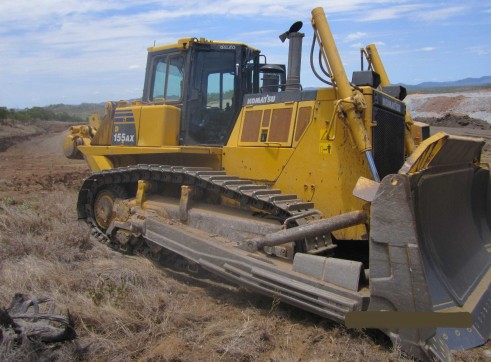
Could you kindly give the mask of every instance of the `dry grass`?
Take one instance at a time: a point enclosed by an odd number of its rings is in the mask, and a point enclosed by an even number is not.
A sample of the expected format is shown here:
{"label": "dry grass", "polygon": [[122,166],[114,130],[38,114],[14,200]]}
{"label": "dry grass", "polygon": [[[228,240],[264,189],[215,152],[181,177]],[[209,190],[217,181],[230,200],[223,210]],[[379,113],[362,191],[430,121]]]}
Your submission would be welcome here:
{"label": "dry grass", "polygon": [[76,192],[68,190],[47,193],[30,201],[18,204],[10,199],[0,200],[0,306],[7,306],[15,293],[20,292],[33,296],[52,296],[58,305],[69,310],[76,320],[77,341],[57,348],[41,351],[32,344],[16,350],[6,343],[0,344],[0,360],[126,361],[131,359],[145,361],[345,361],[410,360],[403,357],[397,348],[393,350],[381,334],[353,331],[292,307],[286,306],[219,281],[202,272],[195,274],[182,271],[176,272],[154,264],[143,257],[122,255],[90,240],[88,226],[75,220]]}
{"label": "dry grass", "polygon": [[[0,307],[7,307],[16,292],[38,297],[47,296],[54,298],[59,307],[69,310],[76,319],[77,342],[42,350],[35,342],[16,349],[5,340],[0,345],[0,361],[125,361],[131,359],[142,361],[364,361],[408,360],[397,348],[393,349],[381,333],[350,330],[316,316],[225,283],[202,271],[191,273],[181,268],[176,272],[169,268],[177,264],[170,258],[167,265],[157,266],[142,257],[122,255],[90,240],[88,226],[75,220],[76,191],[88,171],[84,161],[67,161],[59,152],[60,134],[52,133],[66,129],[66,124],[53,124],[47,136],[22,143],[21,147],[14,147],[1,154],[0,173]],[[456,360],[475,361],[484,360],[482,350],[456,353]],[[0,131],[9,132],[16,124],[1,124]],[[490,349],[491,341],[485,348]]]}

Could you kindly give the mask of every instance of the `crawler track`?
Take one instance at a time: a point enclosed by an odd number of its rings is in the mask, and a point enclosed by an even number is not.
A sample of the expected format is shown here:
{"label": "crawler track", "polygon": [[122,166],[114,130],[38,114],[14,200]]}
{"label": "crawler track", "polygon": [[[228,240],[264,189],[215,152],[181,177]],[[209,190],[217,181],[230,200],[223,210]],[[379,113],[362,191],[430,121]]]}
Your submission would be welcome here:
{"label": "crawler track", "polygon": [[251,181],[228,175],[223,171],[215,171],[209,168],[197,167],[186,167],[155,165],[136,165],[97,172],[93,174],[84,181],[79,193],[77,207],[79,218],[86,219],[92,227],[93,234],[100,242],[110,243],[108,236],[100,229],[95,221],[93,203],[98,192],[106,187],[118,185],[125,186],[134,185],[140,180],[151,181],[155,183],[196,186],[204,190],[235,200],[244,206],[248,206],[274,216],[283,221],[292,216],[296,216],[287,226],[301,225],[310,219],[319,218],[319,213],[317,213],[312,202],[304,202],[295,195],[281,193],[281,191],[272,189],[265,185],[257,185]]}

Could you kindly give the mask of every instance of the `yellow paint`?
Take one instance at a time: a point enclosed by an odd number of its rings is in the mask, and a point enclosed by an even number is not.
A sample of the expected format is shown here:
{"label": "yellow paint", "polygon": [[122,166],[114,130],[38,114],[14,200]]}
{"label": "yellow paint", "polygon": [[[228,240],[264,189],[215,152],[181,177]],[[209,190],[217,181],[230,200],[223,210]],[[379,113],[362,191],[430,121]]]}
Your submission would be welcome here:
{"label": "yellow paint", "polygon": [[[293,141],[297,124],[297,111],[299,107],[304,107],[308,106],[314,109],[315,101],[309,101],[307,102],[291,102],[272,104],[256,105],[243,107],[227,144],[223,150],[223,168],[230,174],[257,181],[273,183],[277,179],[293,153],[294,149],[299,142],[301,142],[306,132],[304,131],[298,142]],[[288,136],[286,142],[269,142],[269,136],[271,129],[271,122],[263,127],[262,123],[257,132],[256,142],[243,142],[241,141],[246,113],[258,111],[261,112],[261,123],[265,110],[272,110],[269,117],[271,118],[274,110],[283,110],[285,109],[291,110],[290,125],[288,132]],[[268,137],[265,141],[261,142],[261,132],[265,130],[268,132]]]}
{"label": "yellow paint", "polygon": [[293,152],[293,148],[265,147],[224,147],[223,154],[223,167],[226,172],[231,175],[236,175],[242,178],[271,183],[275,181],[283,170],[283,166],[287,163]]}
{"label": "yellow paint", "polygon": [[99,129],[101,122],[101,120],[98,112],[95,112],[89,116],[89,126],[96,130]]}
{"label": "yellow paint", "polygon": [[[143,105],[140,103],[135,103],[135,105],[117,108],[118,111],[132,112],[136,131],[137,146],[149,147],[174,146],[178,146],[178,140],[181,112],[179,108],[171,105]],[[120,122],[114,121],[114,131],[119,133],[119,125],[130,124],[125,116],[125,122]]]}
{"label": "yellow paint", "polygon": [[321,141],[319,145],[319,153],[329,155],[333,153],[333,144],[330,142],[323,142]]}
{"label": "yellow paint", "polygon": [[190,154],[213,155],[211,154],[219,155],[222,153],[221,148],[216,147],[194,146],[185,146],[163,147],[149,147],[127,146],[79,146],[80,151],[85,155],[122,155],[145,154],[167,154],[171,153]]}
{"label": "yellow paint", "polygon": [[[209,166],[215,169],[223,168],[228,174],[262,183],[267,183],[285,193],[292,193],[305,200],[313,201],[318,209],[328,217],[355,210],[368,209],[368,204],[351,195],[359,176],[371,177],[363,156],[357,148],[346,120],[339,116],[339,95],[336,88],[319,89],[316,100],[308,101],[255,105],[243,107],[228,142],[225,147],[190,146],[178,146],[177,139],[179,133],[180,109],[169,105],[148,105],[137,103],[117,108],[118,110],[131,111],[135,120],[135,130],[137,134],[137,146],[91,146],[88,141],[78,148],[83,153],[90,168],[94,171],[140,163],[155,163],[190,166]],[[283,117],[291,117],[283,121],[291,123],[285,130],[284,142],[270,142],[269,136],[261,142],[261,131],[271,132],[271,122],[262,123],[262,116],[265,111],[271,111],[270,118],[275,110],[279,110]],[[257,140],[253,142],[241,142],[246,112],[261,111],[261,123],[257,131]],[[367,134],[371,136],[372,119],[371,108],[373,90],[362,87],[367,107],[359,116],[367,130]],[[358,226],[333,233],[338,239],[363,239],[367,233],[364,226]],[[300,137],[295,142],[295,132],[298,126],[298,113],[303,106],[311,109],[310,118]]]}
{"label": "yellow paint", "polygon": [[258,50],[245,44],[239,42],[221,41],[208,40],[203,38],[198,39],[194,38],[181,38],[175,43],[164,45],[151,47],[147,48],[148,52],[150,53],[173,49],[186,50],[192,43],[209,44],[221,44],[225,45],[246,46],[253,50]]}
{"label": "yellow paint", "polygon": [[[356,147],[349,128],[344,125],[344,121],[333,116],[336,111],[337,98],[336,89],[323,89],[318,92],[317,101],[300,102],[281,104],[248,106],[243,108],[229,140],[223,151],[223,166],[227,173],[248,179],[270,183],[272,187],[281,189],[283,193],[292,193],[305,200],[310,200],[328,217],[351,211],[364,209],[368,211],[369,204],[353,196],[352,193],[357,181],[360,176],[371,178],[369,170],[361,153]],[[245,113],[257,110],[278,109],[282,107],[293,107],[297,109],[310,105],[313,109],[310,122],[297,143],[287,142],[275,145],[264,142],[240,142]],[[335,237],[342,239],[366,239],[367,231],[364,225],[334,232]],[[360,117],[368,131],[367,135],[371,135],[372,120],[371,107],[367,107]],[[366,89],[366,103],[371,103],[372,92]],[[293,136],[296,125],[296,115],[290,131],[289,139]],[[330,122],[338,122],[338,126],[329,128]],[[328,137],[328,128],[331,133]]]}
{"label": "yellow paint", "polygon": [[321,53],[324,58],[324,63],[330,65],[339,96],[339,106],[334,110],[346,117],[346,122],[351,132],[355,144],[360,152],[371,150],[371,143],[362,118],[361,119],[360,114],[366,107],[365,100],[362,94],[351,86],[348,79],[338,51],[331,31],[322,8],[319,7],[312,10],[312,25],[314,30],[314,34],[323,50]]}
{"label": "yellow paint", "polygon": [[193,166],[195,161],[200,165],[220,169],[222,148],[214,147],[188,146],[178,146],[178,139],[180,123],[180,108],[168,105],[150,105],[137,102],[130,106],[117,107],[118,111],[132,112],[134,122],[114,122],[114,131],[118,133],[120,125],[134,123],[137,142],[136,146],[126,145],[94,146],[90,145],[90,139],[84,139],[84,144],[77,147],[84,156],[91,170],[97,171],[141,163],[180,165]]}
{"label": "yellow paint", "polygon": [[[332,134],[335,130],[334,129],[322,128],[320,131],[319,152],[319,153],[324,154],[332,154],[333,150],[333,144],[334,134]],[[331,136],[327,135],[331,134]]]}
{"label": "yellow paint", "polygon": [[144,202],[145,202],[146,198],[146,192],[150,190],[151,188],[151,183],[150,181],[138,180],[138,184],[137,191],[135,199],[135,205],[141,207]]}
{"label": "yellow paint", "polygon": [[174,106],[166,105],[147,105],[140,108],[139,117],[135,117],[138,127],[138,146],[150,146],[154,147],[165,146],[178,146],[178,141],[181,113],[180,109]]}
{"label": "yellow paint", "polygon": [[[360,175],[370,179],[370,172],[360,152],[354,147],[354,143],[346,127],[337,127],[334,141],[324,141],[320,138],[325,135],[326,125],[325,120],[330,120],[334,110],[335,100],[326,100],[319,102],[316,116],[309,125],[302,139],[298,144],[273,187],[281,189],[285,193],[293,193],[305,200],[310,200],[314,202],[316,208],[320,210],[328,217],[356,210],[368,209],[368,204],[354,197],[352,192]],[[343,239],[362,239],[366,237],[367,231],[364,226],[358,226],[333,233],[336,238]],[[329,151],[319,152],[321,145],[331,146]]]}
{"label": "yellow paint", "polygon": [[85,155],[84,153],[84,158],[87,163],[92,171],[95,172],[103,170],[107,170],[112,169],[115,167],[109,158],[104,156],[99,156]]}
{"label": "yellow paint", "polygon": [[438,132],[438,133],[430,137],[422,142],[416,149],[410,157],[406,159],[406,161],[403,166],[400,170],[399,173],[408,175],[419,172],[427,168],[432,160],[437,156],[440,151],[447,140],[449,136],[443,132]]}
{"label": "yellow paint", "polygon": [[173,44],[168,44],[164,45],[151,47],[147,48],[147,51],[150,53],[162,51],[167,50],[178,49],[178,43],[171,43]]}

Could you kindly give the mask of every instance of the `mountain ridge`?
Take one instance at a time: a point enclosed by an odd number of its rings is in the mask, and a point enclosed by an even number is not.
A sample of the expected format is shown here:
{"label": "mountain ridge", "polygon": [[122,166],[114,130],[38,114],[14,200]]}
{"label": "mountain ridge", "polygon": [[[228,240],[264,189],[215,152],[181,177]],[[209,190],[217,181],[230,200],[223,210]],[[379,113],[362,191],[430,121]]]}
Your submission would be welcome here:
{"label": "mountain ridge", "polygon": [[479,87],[487,85],[491,85],[491,76],[483,76],[478,78],[474,78],[470,77],[454,81],[434,82],[429,81],[420,83],[414,85],[401,83],[400,85],[402,85],[408,89],[414,89],[437,88],[442,88],[465,87]]}

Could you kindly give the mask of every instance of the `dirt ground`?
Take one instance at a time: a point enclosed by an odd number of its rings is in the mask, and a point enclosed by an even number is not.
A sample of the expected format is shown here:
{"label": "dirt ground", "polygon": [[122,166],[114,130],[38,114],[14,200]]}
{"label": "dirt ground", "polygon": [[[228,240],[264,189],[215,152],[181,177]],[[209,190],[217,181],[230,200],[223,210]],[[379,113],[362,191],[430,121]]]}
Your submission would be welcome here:
{"label": "dirt ground", "polygon": [[[393,348],[385,336],[376,331],[351,330],[296,308],[284,305],[223,282],[205,273],[197,275],[191,271],[156,265],[142,257],[121,255],[89,239],[87,225],[76,221],[75,208],[77,190],[89,171],[84,161],[66,160],[60,148],[66,125],[53,123],[40,131],[34,126],[31,138],[25,138],[0,154],[0,232],[0,281],[0,307],[7,306],[14,292],[51,295],[75,316],[78,339],[75,344],[63,347],[44,359],[73,360],[125,360],[132,359],[150,361],[331,361],[410,361],[397,348]],[[459,126],[444,129],[450,133],[484,136],[487,142],[485,160],[491,163],[491,131]],[[490,353],[491,341],[484,347],[455,354],[458,361],[484,361]],[[36,360],[36,352],[28,351],[21,356],[9,350],[3,354],[0,347],[0,360]]]}
{"label": "dirt ground", "polygon": [[63,137],[69,125],[58,122],[38,122],[26,126],[8,127],[8,125],[0,125],[0,144],[6,145],[11,144],[7,151],[0,153],[0,199],[7,197],[22,199],[37,192],[44,193],[65,187],[71,188],[81,186],[81,180],[90,174],[85,162],[81,160],[69,160],[64,157],[62,150],[62,143]]}

